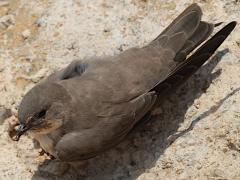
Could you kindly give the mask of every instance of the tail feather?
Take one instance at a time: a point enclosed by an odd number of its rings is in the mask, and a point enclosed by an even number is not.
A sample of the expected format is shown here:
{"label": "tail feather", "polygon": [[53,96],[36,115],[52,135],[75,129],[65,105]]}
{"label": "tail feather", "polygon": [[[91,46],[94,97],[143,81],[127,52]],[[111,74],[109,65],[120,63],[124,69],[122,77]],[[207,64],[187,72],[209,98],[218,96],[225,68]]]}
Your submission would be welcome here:
{"label": "tail feather", "polygon": [[198,13],[200,12],[195,11],[191,11],[193,12],[190,12],[184,16],[177,22],[173,24],[171,28],[164,33],[164,35],[168,35],[170,36],[176,33],[183,32],[187,35],[188,39],[194,33],[199,25],[201,18],[201,14]]}
{"label": "tail feather", "polygon": [[196,12],[199,18],[200,19],[201,19],[202,13],[201,8],[195,3],[191,5],[182,12],[168,27],[162,31],[162,33],[155,39],[159,39],[157,38],[165,34],[169,34],[169,31],[171,31],[171,29],[175,29],[175,24],[179,24],[179,23],[183,18],[183,17],[192,12]]}
{"label": "tail feather", "polygon": [[236,26],[236,22],[234,21],[224,27],[209,40],[205,43],[191,56],[179,65],[163,82],[161,82],[155,86],[152,90],[158,92],[159,94],[160,95],[164,93],[177,88],[182,84],[193,74],[213,55],[216,50],[224,41]]}
{"label": "tail feather", "polygon": [[[176,54],[182,49],[188,40],[190,38],[193,36],[199,27],[201,20],[202,12],[199,6],[195,4],[194,4],[189,7],[172,22],[157,38],[150,43],[150,45],[159,46],[160,46],[165,43],[161,42],[164,41],[168,41],[164,47],[171,50]],[[179,35],[179,34],[185,35],[180,38],[179,40]],[[174,49],[176,46],[177,43],[178,48]],[[176,36],[178,37],[178,38],[172,38]]]}
{"label": "tail feather", "polygon": [[214,28],[214,25],[206,22],[201,21],[197,29],[192,36],[188,39],[183,47],[177,54],[174,60],[180,62],[184,61],[189,53],[193,51],[196,47],[208,38],[212,32]]}

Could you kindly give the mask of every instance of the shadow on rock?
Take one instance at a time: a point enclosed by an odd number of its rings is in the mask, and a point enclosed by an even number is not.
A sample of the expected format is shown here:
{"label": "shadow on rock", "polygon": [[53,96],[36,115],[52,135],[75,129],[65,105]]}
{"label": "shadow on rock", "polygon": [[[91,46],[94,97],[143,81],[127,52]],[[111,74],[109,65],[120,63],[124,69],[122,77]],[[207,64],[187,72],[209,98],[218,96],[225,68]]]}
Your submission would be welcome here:
{"label": "shadow on rock", "polygon": [[[185,118],[185,115],[189,107],[193,104],[195,99],[199,98],[207,89],[213,80],[218,77],[221,73],[220,69],[214,72],[213,70],[221,59],[228,51],[228,49],[219,52],[192,77],[176,92],[166,96],[164,99],[159,111],[159,115],[152,118],[149,122],[133,133],[118,146],[88,161],[88,165],[86,167],[76,166],[75,167],[65,164],[66,168],[55,161],[47,161],[42,165],[39,166],[32,179],[34,180],[43,178],[41,179],[86,179],[93,180],[91,179],[103,180],[114,179],[118,180],[129,179],[135,179],[147,170],[153,167],[167,148],[179,137],[192,130],[196,123],[217,110],[223,103],[227,99],[240,89],[237,89],[218,102],[217,104],[205,112],[199,115],[197,119],[193,120],[189,128],[182,132],[178,132],[179,124],[183,122]],[[63,170],[61,174],[57,172]],[[56,174],[53,177],[52,174]]]}

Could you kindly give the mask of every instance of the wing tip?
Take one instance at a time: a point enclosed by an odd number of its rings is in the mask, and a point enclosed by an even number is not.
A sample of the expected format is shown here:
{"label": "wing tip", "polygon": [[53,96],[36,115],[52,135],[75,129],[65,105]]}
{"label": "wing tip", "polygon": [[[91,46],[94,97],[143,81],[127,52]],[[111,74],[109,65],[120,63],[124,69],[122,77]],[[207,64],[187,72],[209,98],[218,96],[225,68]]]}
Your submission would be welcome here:
{"label": "wing tip", "polygon": [[[237,25],[237,21],[231,21],[231,22],[226,25],[228,26],[229,25],[235,27]],[[214,27],[217,27],[223,24],[225,22],[221,22],[214,24]]]}
{"label": "wing tip", "polygon": [[229,25],[233,27],[233,29],[236,27],[237,23],[237,21],[233,21],[228,24]]}
{"label": "wing tip", "polygon": [[213,39],[220,35],[221,36],[225,36],[226,39],[231,33],[233,31],[237,24],[237,21],[233,21],[229,23],[225,26],[219,31],[214,35],[212,39]]}
{"label": "wing tip", "polygon": [[192,3],[188,8],[190,9],[194,9],[197,10],[202,13],[201,7],[196,3]]}

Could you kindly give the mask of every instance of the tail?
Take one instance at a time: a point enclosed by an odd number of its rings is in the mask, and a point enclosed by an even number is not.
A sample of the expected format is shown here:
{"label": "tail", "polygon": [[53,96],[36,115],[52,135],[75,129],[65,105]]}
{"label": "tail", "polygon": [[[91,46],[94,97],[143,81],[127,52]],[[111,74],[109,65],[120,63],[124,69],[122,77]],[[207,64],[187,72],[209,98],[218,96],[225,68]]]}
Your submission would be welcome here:
{"label": "tail", "polygon": [[152,90],[157,92],[159,93],[163,93],[170,90],[170,89],[174,89],[176,88],[183,83],[193,74],[212,56],[217,49],[224,41],[232,31],[235,27],[237,23],[234,21],[227,25],[218,32],[209,40],[205,43],[192,55],[187,59],[178,65],[175,70],[173,70],[171,74],[162,82],[161,82],[155,86]]}
{"label": "tail", "polygon": [[200,44],[207,39],[212,32],[215,25],[202,21],[201,22],[202,12],[200,8],[197,4],[192,4],[177,17],[157,38],[150,43],[151,44],[156,46],[160,46],[168,49],[172,51],[175,55],[174,61],[178,64],[178,62],[180,62],[184,61],[189,53],[193,50]]}

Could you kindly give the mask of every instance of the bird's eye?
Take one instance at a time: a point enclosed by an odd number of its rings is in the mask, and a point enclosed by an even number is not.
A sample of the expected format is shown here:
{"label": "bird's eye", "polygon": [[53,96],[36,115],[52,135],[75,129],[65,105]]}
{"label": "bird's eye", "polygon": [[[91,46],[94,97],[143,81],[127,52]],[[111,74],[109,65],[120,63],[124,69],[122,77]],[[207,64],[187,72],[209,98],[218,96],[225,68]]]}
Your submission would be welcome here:
{"label": "bird's eye", "polygon": [[38,114],[38,118],[44,118],[46,114],[47,110],[43,109],[45,110],[40,111]]}

